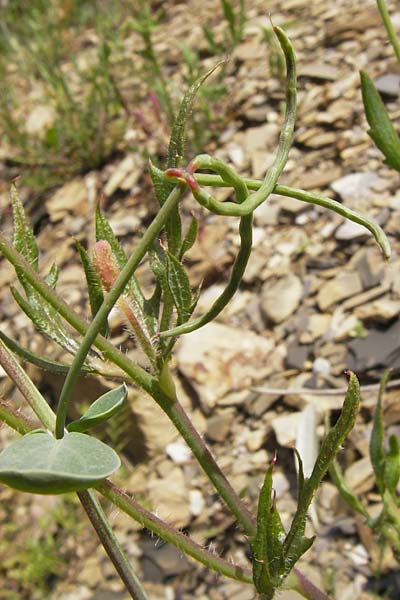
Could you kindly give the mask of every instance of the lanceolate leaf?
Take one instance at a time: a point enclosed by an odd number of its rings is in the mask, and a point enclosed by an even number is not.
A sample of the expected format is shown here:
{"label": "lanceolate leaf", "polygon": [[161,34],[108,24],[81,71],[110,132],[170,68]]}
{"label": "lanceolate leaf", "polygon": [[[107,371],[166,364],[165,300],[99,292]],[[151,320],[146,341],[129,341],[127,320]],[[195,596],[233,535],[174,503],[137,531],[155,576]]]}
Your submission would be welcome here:
{"label": "lanceolate leaf", "polygon": [[[0,338],[9,349],[23,359],[43,369],[53,373],[62,374],[67,374],[70,368],[70,365],[56,362],[38,355],[24,348],[11,338],[10,339],[7,335],[0,331]],[[93,370],[85,366],[82,370],[82,373],[88,373],[93,372]]]}
{"label": "lanceolate leaf", "polygon": [[46,283],[51,287],[55,289],[58,279],[59,273],[59,269],[57,265],[53,264],[48,274],[45,278]]}
{"label": "lanceolate leaf", "polygon": [[384,445],[384,428],[382,402],[385,389],[390,376],[390,370],[387,370],[384,374],[381,380],[377,403],[373,419],[373,426],[371,434],[369,452],[370,450],[370,457],[376,480],[377,486],[380,492],[383,493],[384,489],[384,470],[385,466]]}
{"label": "lanceolate leaf", "polygon": [[11,199],[13,212],[14,228],[14,233],[13,242],[16,249],[23,255],[36,271],[38,270],[38,249],[34,235],[32,230],[28,223],[22,203],[20,199],[15,185],[11,185]]}
{"label": "lanceolate leaf", "polygon": [[183,158],[184,154],[184,149],[186,130],[186,121],[191,111],[192,105],[197,93],[207,78],[213,74],[214,72],[224,62],[222,61],[212,68],[193,83],[188,90],[182,100],[172,130],[168,151],[167,167],[171,168],[179,166],[180,162]]}
{"label": "lanceolate leaf", "polygon": [[270,514],[272,493],[272,480],[273,464],[271,464],[267,470],[262,488],[261,488],[258,501],[257,522],[257,529],[255,538],[251,543],[251,547],[253,555],[253,578],[256,589],[259,593],[263,593],[272,598],[274,587],[271,577],[268,556],[267,542],[268,536],[268,522]]}
{"label": "lanceolate leaf", "polygon": [[192,297],[190,285],[188,277],[184,269],[178,259],[168,252],[167,257],[167,271],[168,283],[171,294],[178,313],[178,324],[186,322],[189,318],[191,314]]}
{"label": "lanceolate leaf", "polygon": [[361,71],[361,84],[363,101],[367,119],[370,126],[368,133],[377,146],[386,157],[385,163],[397,170],[400,171],[400,139],[395,129],[392,124],[383,102],[373,82],[366,72]]}
{"label": "lanceolate leaf", "polygon": [[21,295],[15,288],[11,288],[12,294],[17,303],[41,333],[42,333],[54,341],[67,351],[73,354],[77,351],[78,346],[77,342],[66,328],[57,312],[41,298],[37,296],[33,289],[28,301],[24,299]]}
{"label": "lanceolate leaf", "polygon": [[[176,254],[180,251],[181,243],[182,229],[179,211],[179,207],[176,207],[172,214],[166,222],[165,227],[169,251],[174,254]],[[162,171],[150,163],[149,169],[155,194],[160,206],[162,206],[168,197],[174,186],[174,185],[166,181]]]}
{"label": "lanceolate leaf", "polygon": [[95,438],[79,433],[66,433],[62,439],[55,439],[49,432],[38,430],[24,436],[6,448],[0,455],[0,481],[11,487],[22,491],[40,494],[59,494],[86,489],[103,480],[120,467],[120,461],[118,455],[109,447]]}
{"label": "lanceolate leaf", "polygon": [[183,240],[179,257],[182,261],[184,254],[190,250],[194,244],[196,240],[198,231],[198,223],[196,217],[192,216],[191,222],[187,232]]}
{"label": "lanceolate leaf", "polygon": [[389,436],[389,449],[385,458],[384,481],[385,487],[397,501],[400,507],[400,499],[397,495],[397,489],[400,479],[400,446],[399,439],[394,435]]}
{"label": "lanceolate leaf", "polygon": [[339,449],[354,425],[360,402],[360,385],[354,373],[349,372],[350,380],[341,413],[335,425],[328,433],[322,443],[320,450],[310,477],[305,480],[295,516],[284,543],[284,561],[288,573],[301,555],[311,546],[313,539],[304,537],[307,513],[315,493],[318,488],[323,477],[334,460]]}
{"label": "lanceolate leaf", "polygon": [[[81,244],[77,243],[77,247],[84,270],[88,288],[89,300],[92,317],[96,315],[102,303],[104,298],[100,279],[94,267],[89,258],[88,254]],[[101,330],[102,335],[106,335],[107,331],[107,326],[105,325],[102,332]]]}
{"label": "lanceolate leaf", "polygon": [[281,580],[279,576],[283,571],[283,545],[286,535],[280,516],[277,509],[275,495],[274,495],[268,521],[267,534],[267,547],[269,566],[271,575],[273,582],[277,588],[280,584]]}
{"label": "lanceolate leaf", "polygon": [[104,394],[97,399],[82,416],[80,419],[72,422],[67,426],[67,430],[71,432],[84,432],[115,415],[121,408],[127,396],[128,391],[126,385],[122,383],[122,385]]}
{"label": "lanceolate leaf", "polygon": [[351,506],[354,510],[362,515],[367,518],[369,518],[369,514],[362,504],[359,499],[356,495],[347,485],[338,464],[335,459],[330,466],[329,471],[332,480],[338,489],[339,493],[349,506]]}

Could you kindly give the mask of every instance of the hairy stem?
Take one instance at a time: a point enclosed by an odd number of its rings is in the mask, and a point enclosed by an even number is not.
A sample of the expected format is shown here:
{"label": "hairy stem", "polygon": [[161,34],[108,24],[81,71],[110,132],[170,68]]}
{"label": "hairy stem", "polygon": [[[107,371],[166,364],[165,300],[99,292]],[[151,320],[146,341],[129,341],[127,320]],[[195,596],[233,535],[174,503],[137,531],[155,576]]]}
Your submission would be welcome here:
{"label": "hairy stem", "polygon": [[54,430],[56,419],[54,414],[50,407],[45,400],[14,356],[0,339],[0,364],[18,388],[44,426],[49,430],[53,432]]}
{"label": "hairy stem", "polygon": [[[86,490],[82,492],[78,492],[78,496],[105,550],[129,592],[134,600],[148,600],[146,595],[119,543],[97,499],[91,490]],[[6,361],[3,360],[2,349],[2,343],[0,340],[0,362],[10,377],[19,388],[25,399],[33,408],[45,427],[53,428],[57,417],[26,374],[22,381],[19,372],[22,368],[6,348],[8,355]],[[0,419],[5,422],[15,430],[22,434],[28,433],[33,427],[26,418],[16,415],[14,410],[5,403],[0,402]]]}
{"label": "hairy stem", "polygon": [[204,471],[228,507],[248,536],[255,536],[256,524],[253,516],[234,490],[220,469],[204,441],[191,422],[180,403],[176,399],[173,403],[160,389],[153,387],[153,397],[175,426],[190,448]]}
{"label": "hairy stem", "polygon": [[252,580],[250,572],[236,565],[228,563],[217,556],[205,550],[195,542],[185,535],[178,532],[138,504],[134,499],[107,480],[102,483],[97,485],[96,488],[101,494],[110,500],[123,511],[137,521],[144,527],[148,529],[166,541],[172,544],[189,556],[200,562],[209,568],[227,577],[251,584]]}
{"label": "hairy stem", "polygon": [[[130,378],[134,382],[156,400],[165,412],[171,411],[174,424],[182,435],[198,460],[201,466],[210,479],[210,473],[213,473],[212,482],[228,506],[234,504],[243,515],[238,521],[242,523],[247,523],[245,529],[252,536],[254,532],[251,516],[228,482],[224,487],[228,493],[216,486],[226,479],[208,449],[204,441],[191,424],[189,418],[178,404],[171,406],[171,400],[161,389],[156,379],[150,375],[143,369],[134,363],[102,336],[98,334],[93,343],[104,355],[109,360],[124,371]],[[23,272],[25,278],[40,295],[63,316],[66,321],[81,334],[85,334],[89,326],[81,320],[57,294],[32,268],[30,264],[10,245],[0,232],[0,251],[15,267]]]}
{"label": "hairy stem", "polygon": [[183,193],[184,186],[180,185],[175,187],[145,233],[122,270],[110,291],[106,295],[102,304],[86,332],[77,352],[64,383],[60,396],[57,412],[56,437],[61,438],[64,434],[65,423],[69,399],[86,357],[92,345],[105,323],[110,312],[118,300],[137,267],[145,255],[149,247],[161,230],[169,216],[177,205]]}
{"label": "hairy stem", "polygon": [[131,596],[135,600],[148,600],[148,597],[141,583],[118,541],[112,529],[100,504],[93,491],[91,489],[79,492],[77,494],[84,509],[96,532],[98,537],[111,561],[114,565],[120,577]]}

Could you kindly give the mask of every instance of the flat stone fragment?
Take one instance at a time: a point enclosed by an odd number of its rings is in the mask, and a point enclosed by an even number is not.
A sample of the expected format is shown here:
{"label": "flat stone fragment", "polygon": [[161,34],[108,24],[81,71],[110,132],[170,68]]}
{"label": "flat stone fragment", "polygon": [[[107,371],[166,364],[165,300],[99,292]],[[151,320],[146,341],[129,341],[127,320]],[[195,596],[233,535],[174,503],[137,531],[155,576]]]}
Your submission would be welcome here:
{"label": "flat stone fragment", "polygon": [[400,74],[391,73],[387,73],[376,79],[374,81],[376,88],[380,93],[397,98],[400,92]]}
{"label": "flat stone fragment", "polygon": [[275,283],[266,282],[262,288],[261,305],[262,310],[266,318],[276,323],[280,323],[285,320],[295,312],[299,305],[303,294],[303,286],[300,280],[297,276],[291,274],[280,279]]}
{"label": "flat stone fragment", "polygon": [[268,358],[274,345],[272,339],[257,335],[249,331],[231,327],[217,323],[210,323],[204,327],[182,337],[179,343],[176,354],[178,369],[191,383],[197,391],[202,408],[207,411],[215,406],[217,402],[231,391],[237,392],[244,389],[249,389],[257,381],[261,381],[269,374]]}
{"label": "flat stone fragment", "polygon": [[172,467],[169,473],[162,479],[153,479],[149,481],[147,488],[148,499],[159,517],[166,520],[169,523],[179,528],[187,526],[191,519],[189,496],[182,471],[179,467]]}
{"label": "flat stone fragment", "polygon": [[334,279],[330,280],[323,285],[318,293],[317,300],[318,306],[321,311],[325,311],[329,308],[345,299],[360,293],[362,290],[362,284],[358,273],[354,272],[345,272],[343,273],[339,273]]}
{"label": "flat stone fragment", "polygon": [[227,437],[231,429],[232,424],[234,420],[236,410],[232,409],[225,409],[214,415],[208,420],[206,433],[209,438],[213,441],[219,442],[223,442]]}
{"label": "flat stone fragment", "polygon": [[298,75],[312,78],[331,81],[335,81],[338,77],[339,71],[337,67],[330,64],[325,63],[321,62],[311,62],[313,63],[303,64],[299,66],[299,71]]}
{"label": "flat stone fragment", "polygon": [[379,322],[386,322],[392,319],[400,313],[400,302],[386,298],[381,298],[370,303],[360,306],[355,309],[355,316],[361,320],[371,320]]}
{"label": "flat stone fragment", "polygon": [[295,442],[298,429],[299,422],[301,418],[301,412],[294,412],[289,414],[285,414],[281,416],[276,417],[271,421],[271,425],[274,431],[276,437],[279,444],[284,447],[289,446]]}
{"label": "flat stone fragment", "polygon": [[351,241],[362,237],[366,237],[372,235],[370,231],[363,226],[357,223],[350,221],[346,221],[341,225],[339,226],[335,233],[335,238],[340,241]]}
{"label": "flat stone fragment", "polygon": [[381,181],[379,177],[375,172],[367,171],[369,172],[352,173],[344,176],[331,183],[330,186],[337,194],[339,194],[346,204],[352,204],[357,205],[361,199],[369,198],[375,194],[371,189]]}

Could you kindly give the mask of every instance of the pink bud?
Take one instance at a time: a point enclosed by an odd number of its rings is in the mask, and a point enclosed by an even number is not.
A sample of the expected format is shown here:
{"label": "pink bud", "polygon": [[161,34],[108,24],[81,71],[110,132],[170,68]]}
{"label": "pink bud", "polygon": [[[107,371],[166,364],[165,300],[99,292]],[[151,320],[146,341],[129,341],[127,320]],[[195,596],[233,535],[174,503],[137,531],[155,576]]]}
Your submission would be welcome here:
{"label": "pink bud", "polygon": [[95,243],[93,254],[93,261],[95,269],[101,280],[102,284],[106,291],[109,291],[120,273],[120,270],[115,256],[108,241],[104,240],[101,240]]}

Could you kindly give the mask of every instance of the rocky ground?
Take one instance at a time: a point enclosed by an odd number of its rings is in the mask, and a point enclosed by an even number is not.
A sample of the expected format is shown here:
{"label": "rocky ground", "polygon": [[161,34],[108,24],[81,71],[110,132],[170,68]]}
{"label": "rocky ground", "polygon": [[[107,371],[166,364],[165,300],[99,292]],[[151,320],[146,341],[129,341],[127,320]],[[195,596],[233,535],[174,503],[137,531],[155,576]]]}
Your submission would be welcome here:
{"label": "rocky ground", "polygon": [[[314,0],[248,1],[248,20],[243,41],[235,50],[227,68],[228,118],[219,139],[206,149],[231,163],[241,174],[261,178],[270,163],[279,133],[282,86],[278,79],[271,79],[260,25],[268,26],[267,10],[276,24],[286,24],[299,60],[298,116],[294,146],[280,183],[325,194],[371,216],[384,228],[392,244],[393,258],[386,264],[368,231],[326,210],[277,195],[255,212],[254,249],[240,292],[215,322],[181,339],[173,361],[182,400],[236,490],[242,490],[254,506],[265,469],[275,450],[279,453],[274,482],[279,508],[288,524],[295,509],[295,471],[291,446],[307,443],[311,455],[315,436],[322,435],[324,416],[337,416],[346,383],[345,369],[354,369],[364,385],[377,383],[384,367],[393,367],[395,386],[385,396],[385,422],[389,432],[400,433],[400,406],[396,387],[400,358],[398,339],[400,328],[399,244],[400,200],[398,174],[384,166],[380,154],[366,134],[358,72],[362,67],[374,78],[394,118],[400,116],[398,104],[400,73],[373,0]],[[247,563],[247,545],[172,426],[151,401],[132,392],[129,415],[134,434],[120,423],[124,460],[135,465],[121,484],[172,524],[190,533],[198,542],[240,563]],[[118,156],[101,170],[80,176],[44,196],[30,212],[36,222],[44,272],[55,259],[61,270],[59,289],[65,300],[86,315],[82,275],[73,240],[93,240],[92,217],[99,191],[104,191],[103,208],[126,249],[133,246],[137,232],[142,232],[155,210],[142,155],[133,153]],[[324,481],[310,517],[309,530],[318,538],[302,562],[304,570],[337,600],[371,600],[375,597],[398,598],[400,587],[395,561],[388,551],[381,558],[367,528],[343,505],[332,482]],[[216,578],[180,555],[175,549],[154,539],[116,511],[110,514],[119,538],[142,575],[152,600],[252,600],[253,592],[241,584]],[[126,595],[90,529],[82,526],[79,541],[68,521],[61,581],[54,569],[52,599],[124,600]],[[193,287],[204,281],[198,312],[203,312],[220,292],[238,248],[237,223],[231,219],[201,214],[188,196],[183,209],[185,217],[194,209],[200,216],[201,234],[187,261]],[[373,514],[380,508],[368,455],[368,443],[377,389],[364,390],[360,416],[340,458],[348,484],[361,495]],[[19,523],[13,534],[16,546],[41,535],[30,526],[32,521],[58,509],[59,498],[21,497],[2,487],[1,527],[9,540],[10,520]],[[157,49],[167,54],[166,39],[185,39],[188,45],[202,44],[201,20],[215,12],[216,0],[171,2],[168,21],[157,33]],[[7,289],[15,274],[3,260],[0,275],[4,329],[33,350],[46,352],[46,343],[32,335],[32,329],[11,301]],[[51,401],[55,401],[62,380],[41,372],[34,376]],[[97,397],[108,383],[85,380],[75,394]],[[123,344],[129,339],[117,314],[110,320],[117,343]],[[8,194],[4,188],[0,201],[5,216],[2,227],[9,232]],[[391,2],[394,27],[400,31],[400,8]],[[68,516],[48,529],[56,539]],[[36,598],[15,587],[14,594],[4,598]],[[149,281],[146,264],[138,271],[145,285]],[[280,598],[294,600],[299,596],[285,591]],[[178,47],[173,42],[169,48],[172,63]],[[3,395],[11,389],[4,377],[1,381]],[[3,574],[13,579],[12,560]],[[9,435],[3,427],[0,434],[3,441]],[[4,542],[0,555],[8,552]]]}

